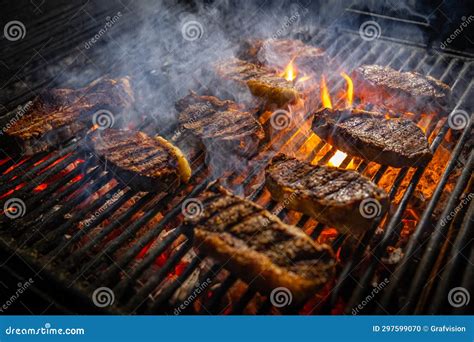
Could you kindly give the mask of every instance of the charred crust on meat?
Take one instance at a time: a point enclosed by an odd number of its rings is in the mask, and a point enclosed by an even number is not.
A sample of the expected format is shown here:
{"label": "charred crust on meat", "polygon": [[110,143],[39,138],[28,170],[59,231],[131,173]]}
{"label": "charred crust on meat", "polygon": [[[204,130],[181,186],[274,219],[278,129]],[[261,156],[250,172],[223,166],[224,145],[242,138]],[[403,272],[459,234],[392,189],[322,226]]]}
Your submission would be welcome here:
{"label": "charred crust on meat", "polygon": [[319,137],[342,151],[355,156],[384,165],[396,167],[413,167],[425,165],[432,159],[432,155],[427,138],[423,132],[415,123],[410,120],[399,118],[387,118],[379,113],[353,109],[337,110],[325,108],[314,113],[312,129]]}
{"label": "charred crust on meat", "polygon": [[388,195],[380,188],[358,172],[335,167],[315,165],[279,153],[266,168],[266,186],[274,200],[284,203],[287,208],[302,212],[314,218],[321,223],[334,227],[344,233],[357,234],[363,233],[372,227],[374,220],[361,215],[359,207],[364,199],[376,200],[380,205],[380,212],[378,216],[382,217],[388,208],[389,204]]}
{"label": "charred crust on meat", "polygon": [[296,303],[300,302],[312,295],[334,277],[336,261],[332,249],[326,245],[317,244],[299,228],[285,224],[277,217],[255,203],[234,195],[228,190],[217,184],[213,184],[199,198],[204,206],[200,216],[185,219],[186,224],[195,228],[195,247],[221,262],[231,271],[250,283],[260,291],[267,294],[274,288],[284,286],[290,290]]}

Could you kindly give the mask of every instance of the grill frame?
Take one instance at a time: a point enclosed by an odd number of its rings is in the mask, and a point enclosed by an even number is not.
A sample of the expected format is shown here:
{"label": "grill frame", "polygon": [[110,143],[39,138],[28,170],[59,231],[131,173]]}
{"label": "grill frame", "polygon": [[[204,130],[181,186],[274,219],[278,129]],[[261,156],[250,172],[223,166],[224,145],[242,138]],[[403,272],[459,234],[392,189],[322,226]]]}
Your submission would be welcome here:
{"label": "grill frame", "polygon": [[[181,211],[181,204],[185,199],[197,196],[211,180],[210,176],[205,176],[205,169],[201,162],[195,174],[202,175],[205,180],[200,180],[187,195],[166,214],[156,227],[138,240],[134,248],[124,255],[117,265],[112,263],[107,268],[96,285],[111,286],[118,295],[118,301],[127,294],[132,284],[123,280],[117,284],[110,280],[117,277],[117,270],[126,266],[134,260],[136,254],[156,237]],[[373,44],[368,53],[364,48],[373,43],[361,42],[357,36],[345,35],[336,40],[326,49],[329,53],[333,50],[337,51],[331,58],[338,59],[344,56],[342,66],[351,69],[350,62],[354,60],[361,64],[369,60],[372,55],[377,57],[373,63],[385,59],[394,49],[394,42],[387,43],[392,49],[384,48],[385,41],[381,40]],[[319,312],[324,313],[330,313],[340,299],[339,294],[347,285],[345,281],[363,255],[364,250],[369,244],[379,223],[375,222],[372,230],[364,235],[353,257],[338,276],[338,280],[331,294],[330,299],[323,302],[323,306]],[[181,258],[176,257],[168,260],[162,267],[166,270],[155,275],[138,293],[134,295],[131,301],[123,306],[108,309],[108,312],[117,313],[131,313],[142,310],[143,301],[148,297],[152,289],[166,277],[168,268],[170,270],[178,263]],[[376,249],[376,256],[380,257],[395,234],[399,234],[398,223],[401,219],[415,188],[423,173],[424,169],[420,167],[415,173],[403,197],[398,209],[389,222],[382,240],[382,246]],[[12,183],[7,184],[8,187],[16,186],[26,179],[33,175],[36,171],[52,164],[60,158],[66,156],[68,157],[58,164],[54,165],[52,169],[41,178],[45,179],[56,170],[64,169],[68,162],[84,155],[83,151],[67,154],[77,148],[76,142],[74,140],[70,146],[60,150],[58,154],[40,164],[20,177]],[[168,288],[151,306],[142,312],[147,313],[157,313],[158,308],[160,313],[167,313],[158,307],[162,305],[177,288],[200,264],[203,259],[203,255],[195,255],[183,272]],[[407,68],[416,58],[417,54],[421,54],[424,58],[419,58],[414,70],[418,70],[422,68],[429,57],[424,50],[415,47],[401,46],[402,47],[386,65],[399,64],[399,71]],[[147,200],[137,206],[137,211],[146,206],[145,202],[149,204],[155,201],[159,202],[151,211],[147,211],[135,225],[127,227],[127,231],[119,241],[126,242],[126,237],[137,231],[146,221],[165,209],[174,196],[168,195],[158,201],[159,195],[147,195]],[[54,281],[60,288],[69,303],[73,302],[90,304],[91,287],[64,286],[63,282],[57,280],[71,275],[60,274],[55,276],[48,273],[48,281]],[[357,304],[371,288],[370,283],[375,267],[378,266],[376,258],[372,258],[372,262],[362,278],[364,286],[356,290],[349,302],[348,308],[345,313],[349,313],[352,306]],[[459,84],[461,76],[472,70],[472,61],[461,57],[457,57],[452,59],[440,76],[441,80],[445,79],[458,61],[465,63],[459,72],[460,76],[455,79],[452,85],[455,91]],[[138,275],[147,269],[147,265],[152,263],[160,253],[166,249],[167,243],[171,244],[174,240],[170,238],[163,245],[158,247],[142,261],[142,266],[132,275],[132,281],[137,279]],[[451,159],[446,170],[454,168],[458,157],[468,138],[471,130],[471,124],[464,131],[451,155]],[[233,275],[229,275],[221,284],[220,291],[214,294],[215,302],[210,304],[210,313],[217,309],[219,300],[237,280]],[[250,287],[228,313],[238,314],[243,312],[248,303],[258,294]],[[307,137],[295,134],[286,134],[280,139],[276,139],[295,146],[295,150],[299,150],[309,141]],[[309,43],[318,46],[323,46],[334,37],[321,29]],[[439,130],[438,134],[431,144],[434,149],[440,146],[449,129],[446,122]],[[64,268],[69,268],[86,257],[87,250],[83,249],[72,257],[72,260],[63,265]],[[390,193],[392,199],[397,190],[407,173],[409,169],[400,169],[399,174]],[[465,103],[472,88],[472,81],[461,95],[453,111]],[[188,236],[188,240],[192,239],[192,231],[183,226],[179,226],[176,234],[171,236],[176,239],[182,235]],[[244,188],[248,187],[252,182],[257,174],[261,172],[261,168],[255,168],[242,183]],[[436,71],[445,58],[451,58],[440,54],[427,73],[429,75]],[[31,253],[20,253],[22,257],[41,271],[46,265],[31,260]],[[440,182],[434,194],[440,195],[448,178],[449,171],[440,177]],[[82,275],[84,270],[95,265],[96,260],[89,262],[77,272],[72,274],[73,279]],[[310,160],[315,159],[319,152],[325,149],[325,144],[320,144],[310,153]],[[41,154],[27,161],[22,168],[26,168],[43,158],[46,154]],[[419,235],[427,221],[429,214],[424,215],[416,227]],[[382,166],[372,179],[377,182],[381,180],[387,168]],[[267,313],[271,308],[271,304],[267,299],[257,313]],[[261,187],[248,197],[253,200],[257,200],[264,192],[263,187]],[[315,239],[324,230],[324,225],[318,224],[311,235]],[[115,206],[111,207],[93,223],[97,225],[111,213]],[[321,158],[322,162],[329,160],[336,151],[333,147]],[[19,251],[12,250],[10,244],[5,244],[2,237],[0,240],[3,250],[16,253]],[[466,190],[465,174],[459,178],[460,191]],[[119,243],[114,241],[109,250],[104,250],[103,255],[107,252],[113,251],[119,248]],[[302,216],[298,222],[298,226],[303,227],[310,219]],[[81,214],[88,212],[94,212],[98,207],[96,202],[96,207],[92,206],[82,210]],[[65,232],[69,229],[72,222],[68,222],[66,226],[59,227],[56,231]],[[104,312],[88,304],[87,313],[94,312]],[[366,170],[368,164],[362,161],[357,169],[362,172]],[[289,210],[283,209],[277,213],[283,219],[287,216]],[[338,247],[343,244],[344,237],[334,241],[333,246]],[[59,185],[54,185],[57,189],[61,188],[71,176],[62,179]],[[453,199],[445,210],[447,212],[452,209],[457,202]],[[430,136],[434,131],[437,125],[430,123],[428,131]],[[434,196],[428,207],[432,210],[438,199]],[[266,209],[273,211],[278,203],[271,202]],[[343,162],[342,166],[348,166],[352,158],[347,157]],[[219,267],[213,265],[207,274],[216,275],[211,271]],[[127,211],[121,218],[132,217],[131,213]],[[117,225],[107,228],[110,232],[114,231]],[[68,296],[76,296],[78,301],[72,301]],[[404,60],[398,59],[408,53],[408,58]],[[472,154],[467,169],[472,167]],[[189,243],[183,251],[187,251],[192,247]],[[2,173],[8,164],[0,166]],[[230,181],[237,179],[237,175],[232,175]],[[386,50],[381,55],[377,55],[380,50]],[[133,196],[132,191],[127,191],[128,196]],[[21,170],[15,169],[15,173],[21,174]],[[82,184],[87,182],[91,178],[85,178]],[[53,251],[57,251],[62,245],[58,245]],[[33,197],[34,203],[41,202]],[[96,182],[97,186],[104,185],[100,182]],[[433,256],[427,261],[434,262]],[[2,182],[9,177],[2,177]],[[271,149],[271,146],[266,146],[265,149]],[[48,250],[50,246],[43,245]],[[203,160],[198,157],[195,161]],[[53,204],[52,200],[46,203]],[[58,256],[65,257],[64,253]],[[4,185],[1,190],[6,190]],[[67,241],[62,241],[63,246]],[[28,188],[34,188],[30,184]],[[82,215],[76,215],[77,219]],[[200,313],[206,313],[203,309]],[[404,311],[409,314],[412,311]],[[357,47],[352,50],[353,45]],[[284,146],[273,146],[276,148]],[[364,55],[364,58],[357,58]],[[44,224],[39,226],[44,228]],[[49,250],[49,255],[53,252]],[[418,284],[423,280],[418,280]],[[388,302],[390,298],[384,300]]]}

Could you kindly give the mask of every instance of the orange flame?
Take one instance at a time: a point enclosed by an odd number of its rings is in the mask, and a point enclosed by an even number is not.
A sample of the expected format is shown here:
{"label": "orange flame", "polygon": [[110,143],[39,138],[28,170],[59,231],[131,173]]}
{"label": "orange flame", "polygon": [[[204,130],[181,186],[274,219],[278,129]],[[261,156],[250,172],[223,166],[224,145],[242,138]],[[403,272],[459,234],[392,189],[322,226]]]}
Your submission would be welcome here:
{"label": "orange flame", "polygon": [[293,58],[286,67],[285,67],[284,71],[280,74],[280,76],[285,78],[288,81],[292,81],[296,78],[296,74],[297,74],[295,66],[293,64]]}
{"label": "orange flame", "polygon": [[331,100],[328,89],[326,84],[326,80],[324,76],[322,76],[321,81],[321,100],[323,107],[324,108],[328,108],[332,109],[333,108],[332,105]]}
{"label": "orange flame", "polygon": [[352,79],[344,72],[341,72],[341,76],[345,79],[347,84],[346,93],[346,103],[347,107],[352,107],[353,101],[353,96],[354,92]]}

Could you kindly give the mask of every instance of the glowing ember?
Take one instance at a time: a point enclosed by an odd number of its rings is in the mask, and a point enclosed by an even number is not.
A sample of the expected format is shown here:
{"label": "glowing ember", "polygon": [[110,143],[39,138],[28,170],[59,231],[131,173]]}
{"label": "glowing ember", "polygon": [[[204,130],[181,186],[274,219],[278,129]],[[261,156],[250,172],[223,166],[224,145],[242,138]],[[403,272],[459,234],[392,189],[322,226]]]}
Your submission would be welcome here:
{"label": "glowing ember", "polygon": [[42,183],[44,184],[41,184],[35,188],[34,187],[33,191],[38,192],[45,190],[48,186],[48,184],[46,183]]}
{"label": "glowing ember", "polygon": [[293,60],[291,60],[289,64],[285,67],[284,71],[280,74],[280,76],[285,78],[288,81],[293,81],[296,77],[296,69],[293,64]]}
{"label": "glowing ember", "polygon": [[323,107],[324,108],[328,108],[332,109],[333,108],[332,105],[331,100],[328,89],[326,84],[326,80],[324,76],[322,76],[321,81],[321,100]]}
{"label": "glowing ember", "polygon": [[353,88],[353,84],[352,80],[346,73],[342,72],[341,75],[346,81],[347,85],[346,92],[346,106],[348,107],[352,107],[353,101],[353,96],[354,92]]}
{"label": "glowing ember", "polygon": [[329,160],[328,165],[331,166],[339,167],[347,156],[347,154],[340,151],[337,151],[333,157]]}

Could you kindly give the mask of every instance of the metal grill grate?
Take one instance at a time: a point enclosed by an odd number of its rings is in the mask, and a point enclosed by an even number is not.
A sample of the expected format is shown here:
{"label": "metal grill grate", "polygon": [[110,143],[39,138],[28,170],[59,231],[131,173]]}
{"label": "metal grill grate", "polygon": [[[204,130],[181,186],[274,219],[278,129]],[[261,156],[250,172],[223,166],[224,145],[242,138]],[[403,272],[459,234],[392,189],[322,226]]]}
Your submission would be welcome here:
{"label": "metal grill grate", "polygon": [[[180,303],[179,298],[190,298],[195,290],[189,283],[199,284],[206,278],[212,282],[195,301],[204,303],[200,308],[196,305],[187,307],[188,312],[237,314],[248,311],[251,305],[255,313],[263,314],[275,311],[269,300],[203,255],[197,255],[192,248],[193,230],[180,224],[182,202],[202,192],[213,178],[207,171],[201,154],[193,159],[193,180],[190,186],[183,186],[174,194],[137,193],[114,181],[114,175],[90,154],[81,150],[77,141],[72,141],[62,150],[17,161],[8,158],[0,165],[1,193],[10,193],[1,199],[2,203],[12,196],[23,199],[28,210],[23,218],[3,222],[0,234],[2,248],[9,257],[12,252],[36,266],[35,273],[46,274],[59,285],[64,297],[77,296],[77,303],[87,298],[89,304],[92,292],[99,287],[109,286],[116,296],[113,311],[125,313],[171,313]],[[449,113],[443,113],[437,118],[433,116],[425,127],[434,153],[450,137],[449,145],[453,146],[448,164],[404,249],[405,257],[393,271],[385,269],[380,260],[386,256],[387,248],[401,239],[402,218],[426,169],[421,167],[411,174],[407,168],[399,169],[390,191],[390,198],[401,197],[396,210],[385,218],[380,218],[360,240],[337,233],[330,241],[334,249],[345,255],[336,282],[315,301],[295,310],[307,313],[348,313],[370,293],[374,279],[388,273],[390,282],[380,297],[381,307],[367,307],[364,312],[385,312],[381,308],[393,307],[393,313],[434,312],[444,311],[442,299],[431,302],[419,294],[441,299],[451,285],[450,278],[454,271],[464,274],[463,283],[468,288],[473,288],[467,265],[456,252],[469,250],[472,259],[472,235],[468,213],[461,229],[443,227],[439,221],[434,226],[431,217],[471,135],[470,122],[461,133],[451,130],[446,119]],[[447,55],[433,54],[418,48],[380,40],[369,43],[352,34],[338,35],[336,40],[332,34],[319,30],[309,43],[324,48],[342,68],[349,71],[364,63],[382,63],[398,70],[415,70],[438,78],[451,86],[457,103],[454,109],[472,110],[472,61]],[[268,192],[263,186],[253,187],[254,182],[271,156],[268,152],[289,147],[309,161],[325,163],[338,151],[320,141],[315,135],[307,136],[296,128],[290,132],[283,132],[260,152],[261,162],[255,164],[244,176],[233,172],[228,178],[228,183],[241,187],[251,200],[263,205],[286,222],[305,229],[314,240],[319,239],[329,228],[308,217],[283,209],[276,210],[277,203],[270,200]],[[461,194],[472,190],[468,183],[472,174],[473,160],[471,153],[441,216],[446,217],[458,205]],[[386,177],[388,168],[347,156],[340,167],[355,165],[356,169],[378,183]],[[423,291],[424,284],[440,270],[443,275],[435,295]],[[440,251],[449,261],[444,269],[438,264],[440,247],[449,229],[453,243]],[[39,193],[34,189],[63,170],[69,170]],[[399,287],[406,287],[407,305],[393,300]],[[244,288],[237,299],[230,302],[225,298],[234,287]],[[91,215],[95,218],[81,229],[77,228],[78,222]],[[419,263],[413,260],[420,246],[423,251]],[[104,210],[100,210],[110,198],[116,199]],[[413,120],[419,124],[424,117],[418,114]],[[96,310],[93,306],[83,306],[83,310]],[[102,190],[102,196],[94,197],[94,192]],[[345,310],[337,311],[342,302]],[[406,180],[407,186],[402,191],[401,186]],[[376,231],[382,223],[383,232]]]}

